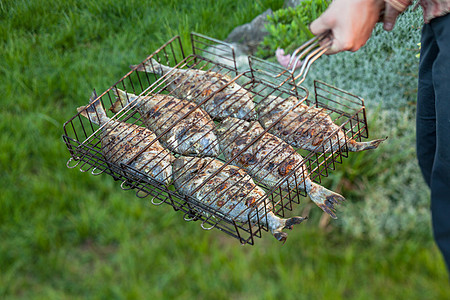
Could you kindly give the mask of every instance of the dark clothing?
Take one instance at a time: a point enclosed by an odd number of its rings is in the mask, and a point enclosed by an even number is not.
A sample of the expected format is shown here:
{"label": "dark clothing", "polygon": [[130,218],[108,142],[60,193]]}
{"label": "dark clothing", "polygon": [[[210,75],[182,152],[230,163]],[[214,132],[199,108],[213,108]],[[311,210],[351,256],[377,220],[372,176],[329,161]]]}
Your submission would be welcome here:
{"label": "dark clothing", "polygon": [[448,269],[450,269],[450,14],[433,19],[429,24],[424,24],[422,35],[419,74],[419,81],[417,111],[417,154],[420,167],[426,182],[431,190],[431,207],[433,231],[436,242],[444,257]]}

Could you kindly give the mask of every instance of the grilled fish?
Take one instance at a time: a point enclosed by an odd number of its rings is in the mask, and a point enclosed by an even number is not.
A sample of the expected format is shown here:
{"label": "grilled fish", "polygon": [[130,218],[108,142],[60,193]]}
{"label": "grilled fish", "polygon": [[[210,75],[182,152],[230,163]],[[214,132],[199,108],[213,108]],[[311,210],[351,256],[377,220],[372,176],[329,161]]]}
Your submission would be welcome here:
{"label": "grilled fish", "polygon": [[[163,145],[173,152],[183,155],[217,156],[219,151],[218,141],[214,131],[215,127],[214,123],[207,113],[189,101],[178,99],[168,95],[157,94],[149,96],[139,97],[131,93],[128,93],[119,89],[114,89],[118,100],[111,107],[112,112],[117,112],[124,106],[129,103],[137,106],[139,112],[144,119],[145,125],[158,136],[166,130],[168,130],[160,139]],[[183,118],[183,116],[191,111],[189,115]]]}
{"label": "grilled fish", "polygon": [[[217,131],[220,143],[220,147],[224,154],[226,159],[230,160],[237,155],[237,156],[231,163],[243,168],[254,178],[258,181],[271,187],[274,187],[283,180],[280,187],[286,190],[295,188],[304,189],[312,201],[332,217],[336,218],[334,205],[340,203],[346,199],[344,197],[325,188],[311,181],[307,175],[307,171],[304,165],[302,156],[292,147],[279,138],[267,132],[263,133],[264,129],[257,121],[249,122],[233,118],[227,118],[221,122]],[[252,145],[242,153],[238,155],[238,153],[251,143]]]}
{"label": "grilled fish", "polygon": [[[156,135],[146,128],[112,119],[107,116],[100,100],[95,101],[97,96],[94,90],[90,100],[91,105],[79,107],[77,110],[80,114],[101,127],[101,146],[102,152],[108,162],[118,165],[125,164],[150,143],[153,142],[150,146],[128,165],[136,170],[146,174],[150,178],[158,182],[166,185],[170,184],[172,177],[172,168],[171,164],[173,157],[171,153],[160,145],[156,139]],[[133,175],[139,175],[137,172]]]}
{"label": "grilled fish", "polygon": [[[324,109],[312,107],[301,103],[279,120],[287,110],[293,107],[298,103],[298,99],[292,96],[286,99],[280,97],[270,96],[262,100],[260,104],[261,109],[260,114],[260,121],[265,129],[276,122],[279,122],[268,131],[285,141],[292,146],[314,152],[323,152],[346,151],[355,152],[372,149],[376,149],[385,139],[379,139],[367,142],[358,142],[353,139],[346,137],[344,131],[332,121],[331,117],[325,113]],[[327,142],[321,148],[320,145],[325,141]]]}
{"label": "grilled fish", "polygon": [[166,77],[168,90],[172,92],[175,97],[185,99],[199,104],[205,100],[207,101],[200,106],[213,118],[222,119],[230,116],[242,119],[249,120],[256,118],[256,113],[253,101],[253,97],[248,91],[237,84],[228,76],[212,71],[206,71],[195,69],[179,69],[166,66],[158,63],[154,58],[144,64],[136,66],[130,66],[133,68],[137,67],[137,70],[155,74]]}
{"label": "grilled fish", "polygon": [[222,162],[213,158],[186,157],[182,156],[175,160],[173,165],[174,175],[174,185],[180,193],[191,196],[204,205],[216,210],[221,213],[230,220],[234,220],[238,222],[247,222],[250,213],[250,221],[254,226],[258,221],[258,214],[260,223],[268,228],[277,240],[285,242],[287,235],[282,229],[291,229],[294,225],[302,222],[307,218],[299,217],[295,217],[287,219],[278,218],[273,212],[269,201],[265,201],[265,192],[253,182],[252,178],[242,169],[238,167],[230,165],[226,166],[208,181],[207,179],[225,165]]}

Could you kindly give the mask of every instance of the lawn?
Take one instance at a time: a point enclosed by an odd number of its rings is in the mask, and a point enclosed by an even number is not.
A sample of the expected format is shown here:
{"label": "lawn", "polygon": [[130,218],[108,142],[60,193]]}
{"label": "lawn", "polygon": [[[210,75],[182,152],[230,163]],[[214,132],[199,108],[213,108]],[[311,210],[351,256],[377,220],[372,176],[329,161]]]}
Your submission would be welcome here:
{"label": "lawn", "polygon": [[[0,115],[0,239],[0,298],[5,299],[378,299],[449,299],[448,278],[443,261],[431,237],[429,222],[406,235],[374,239],[363,234],[352,234],[331,222],[326,228],[319,227],[321,210],[313,206],[309,214],[310,220],[290,231],[288,241],[282,245],[266,233],[252,245],[241,246],[237,240],[217,230],[205,231],[196,222],[187,222],[168,205],[153,206],[148,198],[140,199],[131,191],[122,191],[118,183],[106,175],[95,176],[65,167],[70,155],[62,140],[62,124],[76,113],[76,107],[86,104],[93,87],[102,92],[128,72],[130,64],[139,62],[174,35],[180,35],[183,43],[189,43],[189,33],[193,31],[223,40],[234,27],[250,21],[268,8],[279,9],[284,2],[280,0],[238,1],[181,1],[170,0],[148,1],[40,1],[25,1],[1,1],[0,6],[0,88],[2,96]],[[306,199],[293,213],[301,214],[310,205]],[[338,217],[344,221],[353,210],[343,210]],[[363,182],[365,187],[376,195],[371,183]],[[381,217],[374,213],[360,223]],[[405,188],[400,181],[392,190]],[[384,217],[397,211],[384,211]],[[399,147],[387,147],[393,152]]]}

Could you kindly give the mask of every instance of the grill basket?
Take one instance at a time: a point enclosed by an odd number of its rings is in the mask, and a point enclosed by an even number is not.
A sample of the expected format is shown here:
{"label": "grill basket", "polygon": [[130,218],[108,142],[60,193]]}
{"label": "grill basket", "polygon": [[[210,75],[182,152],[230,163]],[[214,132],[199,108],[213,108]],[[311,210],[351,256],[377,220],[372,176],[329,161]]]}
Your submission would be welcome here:
{"label": "grill basket", "polygon": [[[304,177],[318,183],[339,165],[348,154],[346,147],[347,139],[359,141],[363,138],[368,138],[368,132],[365,109],[363,99],[320,81],[314,81],[314,96],[310,96],[309,90],[299,84],[293,73],[279,66],[254,57],[248,57],[249,66],[248,70],[238,71],[234,50],[231,45],[196,33],[191,33],[191,54],[187,54],[179,36],[174,37],[145,59],[142,64],[154,59],[164,65],[181,69],[190,68],[221,73],[232,78],[231,82],[237,83],[252,94],[258,111],[258,103],[270,96],[276,96],[284,99],[292,96],[297,98],[299,102],[317,108],[333,120],[345,134],[345,141],[338,141],[338,145],[332,145],[336,141],[330,137],[323,140],[314,152],[296,149],[303,157],[303,161],[287,176],[272,186],[253,180],[266,194],[255,202],[271,204],[273,213],[283,218],[307,196]],[[63,139],[71,155],[66,165],[70,168],[78,168],[83,172],[89,172],[93,175],[108,174],[115,179],[123,190],[135,190],[137,197],[144,198],[148,197],[153,205],[169,204],[177,211],[181,211],[185,221],[198,221],[205,230],[216,228],[236,238],[243,244],[254,244],[255,237],[261,237],[262,231],[268,231],[267,222],[263,222],[269,208],[259,209],[250,208],[242,212],[240,219],[218,210],[189,195],[182,194],[171,184],[165,185],[155,181],[140,170],[134,168],[129,164],[115,163],[105,157],[102,142],[102,128],[77,113],[64,124]],[[111,119],[145,127],[145,120],[133,105],[124,105],[116,114],[108,111],[116,100],[116,90],[119,89],[142,97],[157,94],[171,94],[168,85],[173,84],[171,76],[160,76],[138,71],[134,68],[108,89],[99,95],[98,99]],[[217,159],[224,164],[222,168],[235,164],[236,157],[244,151],[237,153],[234,158],[227,160],[221,150]],[[158,139],[172,128],[167,128],[164,132],[158,135]],[[196,106],[201,107],[208,98]],[[270,128],[266,128],[263,133],[269,132]],[[257,139],[246,148],[252,147]],[[87,104],[87,98],[81,104]],[[326,152],[327,148],[334,150]],[[177,122],[171,125],[176,126]]]}

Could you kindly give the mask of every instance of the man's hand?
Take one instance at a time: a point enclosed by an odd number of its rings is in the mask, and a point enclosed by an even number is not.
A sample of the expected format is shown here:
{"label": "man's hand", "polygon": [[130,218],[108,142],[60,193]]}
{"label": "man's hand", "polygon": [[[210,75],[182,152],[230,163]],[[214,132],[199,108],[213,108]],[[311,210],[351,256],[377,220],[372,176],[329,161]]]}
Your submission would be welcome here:
{"label": "man's hand", "polygon": [[[327,9],[321,16],[311,23],[310,30],[314,35],[318,35],[327,31],[331,31],[329,38],[333,41],[327,54],[332,54],[344,51],[356,51],[362,47],[367,41],[371,35],[372,31],[379,19],[381,11],[385,8],[385,2],[382,0],[334,0]],[[390,10],[385,13],[384,21],[386,28],[392,29],[396,16],[392,19],[393,16]]]}

